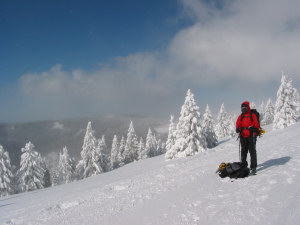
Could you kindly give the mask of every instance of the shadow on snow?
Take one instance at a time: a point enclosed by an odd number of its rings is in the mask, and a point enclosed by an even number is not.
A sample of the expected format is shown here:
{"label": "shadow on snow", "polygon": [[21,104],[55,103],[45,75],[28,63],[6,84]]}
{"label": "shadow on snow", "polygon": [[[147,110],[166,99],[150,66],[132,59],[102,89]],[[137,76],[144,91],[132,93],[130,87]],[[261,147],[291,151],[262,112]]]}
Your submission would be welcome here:
{"label": "shadow on snow", "polygon": [[268,160],[263,163],[258,165],[259,168],[256,170],[259,171],[264,170],[270,167],[283,165],[287,163],[291,158],[290,156],[287,156],[279,158],[275,159],[272,159]]}

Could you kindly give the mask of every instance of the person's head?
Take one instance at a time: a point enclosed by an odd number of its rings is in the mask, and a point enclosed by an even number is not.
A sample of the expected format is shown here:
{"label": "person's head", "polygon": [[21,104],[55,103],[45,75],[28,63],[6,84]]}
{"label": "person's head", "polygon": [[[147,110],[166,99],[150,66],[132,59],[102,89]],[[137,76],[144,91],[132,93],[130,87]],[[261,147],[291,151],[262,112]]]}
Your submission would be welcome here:
{"label": "person's head", "polygon": [[241,106],[241,111],[242,113],[246,113],[250,111],[250,105],[248,101],[246,101],[242,103]]}

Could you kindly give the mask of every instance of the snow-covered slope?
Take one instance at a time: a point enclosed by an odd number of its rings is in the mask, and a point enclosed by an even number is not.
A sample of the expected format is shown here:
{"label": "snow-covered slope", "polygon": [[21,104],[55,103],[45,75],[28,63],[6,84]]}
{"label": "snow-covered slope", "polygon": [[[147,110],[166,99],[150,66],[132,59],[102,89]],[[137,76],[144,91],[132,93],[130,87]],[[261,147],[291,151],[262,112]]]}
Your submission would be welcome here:
{"label": "snow-covered slope", "polygon": [[0,224],[141,224],[265,224],[300,224],[300,122],[290,127],[282,130],[267,132],[264,137],[259,139],[257,144],[258,158],[258,172],[256,176],[251,176],[244,179],[232,180],[228,178],[221,179],[214,173],[221,162],[239,161],[239,148],[236,139],[226,140],[217,147],[209,151],[191,157],[168,161],[164,161],[164,156],[156,157],[127,165],[114,171],[69,184],[22,194],[9,196],[0,200]]}

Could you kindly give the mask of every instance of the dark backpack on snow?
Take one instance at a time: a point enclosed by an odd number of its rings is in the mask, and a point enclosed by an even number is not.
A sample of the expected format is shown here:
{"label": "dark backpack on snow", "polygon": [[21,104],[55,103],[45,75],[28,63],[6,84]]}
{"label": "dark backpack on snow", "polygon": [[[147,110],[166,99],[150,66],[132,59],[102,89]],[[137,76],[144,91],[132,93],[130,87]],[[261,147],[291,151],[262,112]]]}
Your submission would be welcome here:
{"label": "dark backpack on snow", "polygon": [[240,162],[235,162],[231,163],[221,163],[217,172],[221,178],[229,177],[232,178],[243,178],[248,176],[250,172],[250,169],[246,166],[248,165],[244,165]]}

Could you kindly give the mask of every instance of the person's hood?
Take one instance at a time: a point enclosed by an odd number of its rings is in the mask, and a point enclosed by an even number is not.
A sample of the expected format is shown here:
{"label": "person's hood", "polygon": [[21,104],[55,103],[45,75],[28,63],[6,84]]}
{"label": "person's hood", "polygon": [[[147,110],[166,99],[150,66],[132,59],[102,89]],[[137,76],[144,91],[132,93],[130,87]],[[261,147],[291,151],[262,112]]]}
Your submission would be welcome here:
{"label": "person's hood", "polygon": [[248,101],[244,101],[246,102],[243,102],[241,106],[243,105],[247,105],[248,109],[248,111],[249,113],[251,109],[250,108],[250,103]]}

